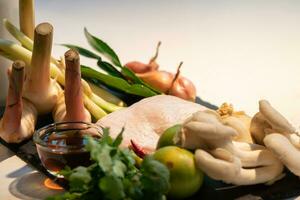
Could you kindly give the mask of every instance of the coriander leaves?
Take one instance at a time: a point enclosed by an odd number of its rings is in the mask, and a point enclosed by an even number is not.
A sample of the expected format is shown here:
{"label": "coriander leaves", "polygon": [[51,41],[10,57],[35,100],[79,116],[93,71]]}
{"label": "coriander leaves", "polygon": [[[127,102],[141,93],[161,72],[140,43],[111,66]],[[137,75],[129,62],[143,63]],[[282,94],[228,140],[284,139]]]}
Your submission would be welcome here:
{"label": "coriander leaves", "polygon": [[78,167],[74,169],[68,168],[60,172],[69,182],[70,191],[62,195],[48,198],[48,200],[89,200],[141,200],[163,200],[170,187],[169,182],[169,172],[166,166],[155,160],[150,156],[145,157],[139,169],[135,165],[134,153],[126,148],[124,149],[118,148],[122,141],[122,135],[123,131],[113,140],[109,135],[109,129],[103,128],[103,136],[99,141],[95,140],[91,137],[88,137],[86,148],[89,152],[94,163],[88,167]]}

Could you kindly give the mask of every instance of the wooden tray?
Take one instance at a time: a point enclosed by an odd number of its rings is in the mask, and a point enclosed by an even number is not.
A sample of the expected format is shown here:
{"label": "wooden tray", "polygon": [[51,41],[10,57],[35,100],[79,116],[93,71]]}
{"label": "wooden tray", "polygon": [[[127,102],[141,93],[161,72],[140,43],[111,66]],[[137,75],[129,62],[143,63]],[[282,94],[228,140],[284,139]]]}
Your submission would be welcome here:
{"label": "wooden tray", "polygon": [[[213,180],[205,176],[204,184],[196,195],[189,199],[207,199],[211,200],[220,199],[224,200],[228,199],[235,199],[239,198],[248,197],[251,195],[258,197],[254,199],[268,199],[272,200],[283,199],[298,196],[300,195],[300,179],[294,175],[287,171],[286,172],[286,176],[281,180],[277,182],[270,186],[268,186],[261,184],[250,186],[235,186],[226,184],[222,182]],[[9,144],[4,141],[0,138],[0,143],[4,145],[9,149],[14,152],[17,156],[43,174],[50,178],[63,187],[67,188],[66,182],[62,180],[57,178],[49,173],[47,171],[42,165],[39,159],[36,149],[35,145],[32,140],[25,141],[19,144]],[[53,122],[51,116],[40,116],[37,124],[37,128],[39,128]],[[197,97],[197,103],[212,109],[218,109],[215,105],[209,103]],[[132,99],[127,102],[129,106],[133,102]],[[3,113],[3,108],[0,108],[0,117]]]}

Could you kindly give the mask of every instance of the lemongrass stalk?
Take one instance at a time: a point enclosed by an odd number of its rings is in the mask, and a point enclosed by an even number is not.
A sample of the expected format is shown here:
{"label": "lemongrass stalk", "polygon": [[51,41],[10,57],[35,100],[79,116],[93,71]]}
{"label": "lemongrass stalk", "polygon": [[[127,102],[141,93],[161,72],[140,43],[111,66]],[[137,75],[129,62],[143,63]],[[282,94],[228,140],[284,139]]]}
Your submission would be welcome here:
{"label": "lemongrass stalk", "polygon": [[[43,24],[38,25],[35,30],[35,39],[31,62],[31,67],[28,84],[30,84],[29,86],[38,92],[40,92],[37,90],[43,89],[47,89],[50,83],[50,59],[52,48],[53,32],[53,28],[50,24],[46,23],[41,23]],[[40,80],[37,85],[36,80]],[[40,87],[45,87],[43,88]]]}
{"label": "lemongrass stalk", "polygon": [[14,60],[21,60],[25,62],[26,66],[30,66],[31,58],[32,53],[28,50],[22,47],[14,42],[0,38],[0,53],[4,56]]}
{"label": "lemongrass stalk", "polygon": [[107,113],[101,108],[96,104],[88,97],[84,93],[84,104],[89,111],[95,119],[96,120],[98,120],[107,115]]}
{"label": "lemongrass stalk", "polygon": [[[1,39],[0,40],[0,54],[10,59],[15,60],[19,59],[24,61],[25,62],[27,67],[26,68],[30,66],[31,59],[32,53],[28,50],[21,46],[13,42],[7,40]],[[55,64],[51,63],[50,66],[50,71],[51,77],[55,79],[63,86],[65,85],[65,80],[64,76],[62,72]],[[103,114],[98,114],[94,115],[93,113],[96,113],[94,108],[98,105],[102,105],[103,103],[98,101],[102,97],[96,98],[94,96],[93,101],[89,99],[89,101],[85,100],[85,104],[88,109],[93,115],[96,119],[97,118],[96,116],[100,116]],[[88,83],[83,79],[81,81],[83,89],[84,92],[87,98],[91,98],[91,97],[93,93]],[[111,108],[107,108],[107,110],[111,110],[112,111],[123,108],[122,106],[115,107],[115,105]],[[89,102],[93,102],[94,105],[91,105],[87,106]],[[99,112],[103,112],[104,111],[100,108],[95,110],[99,110]],[[107,104],[105,105],[109,106],[111,105]],[[92,109],[94,110],[89,110]]]}
{"label": "lemongrass stalk", "polygon": [[[26,69],[29,68],[30,68],[31,62],[32,52],[19,45],[14,42],[8,40],[2,39],[0,39],[0,54],[5,57],[13,61],[17,60],[21,60],[25,62],[26,64]],[[64,76],[62,72],[52,63],[50,65],[50,69],[51,77],[56,79],[61,85],[64,85]]]}
{"label": "lemongrass stalk", "polygon": [[23,84],[25,75],[24,71],[25,67],[25,63],[21,61],[15,61],[12,66],[12,70],[9,74],[9,86],[8,93],[6,101],[6,106],[5,111],[3,117],[3,121],[2,126],[4,130],[8,133],[12,133],[17,131],[19,129],[21,121],[23,105],[22,102],[22,98]]}
{"label": "lemongrass stalk", "polygon": [[[109,99],[113,99],[113,103],[108,103],[111,101],[107,100],[104,100],[106,99],[102,97],[102,94],[100,98],[97,94],[93,94],[93,92],[90,87],[90,86],[86,81],[82,79],[82,83],[84,90],[85,93],[98,105],[106,110],[110,112],[120,109],[120,107],[124,107],[126,104],[121,102],[121,105],[116,105],[115,106],[114,101],[120,102],[120,100],[119,99],[115,100],[116,96],[115,98],[111,97],[109,97]],[[3,21],[6,28],[18,41],[20,41],[23,46],[29,50],[33,50],[33,43],[31,39],[26,36],[21,32],[11,23],[8,20],[4,19]],[[57,60],[51,57],[51,74],[52,78],[54,78],[58,80],[58,81],[61,85],[65,85],[64,81],[65,81],[61,71],[64,71],[64,67],[61,67],[61,64],[57,62]],[[106,97],[108,96],[107,94],[103,94],[105,98]],[[60,62],[63,62],[63,58],[62,61]],[[114,95],[109,95],[112,96]]]}
{"label": "lemongrass stalk", "polygon": [[50,78],[50,60],[52,47],[53,33],[53,27],[48,23],[42,23],[37,26],[35,30],[34,39],[34,44],[31,62],[31,66],[27,74],[23,96],[29,100],[35,105],[37,109],[39,114],[45,114],[51,112],[56,103],[58,96],[61,91],[60,87],[55,80]]}
{"label": "lemongrass stalk", "polygon": [[19,0],[19,14],[20,30],[26,35],[33,40],[34,36],[35,19],[34,12],[34,0]]}
{"label": "lemongrass stalk", "polygon": [[93,93],[92,92],[91,96],[89,96],[92,101],[94,102],[100,107],[109,112],[113,112],[119,110],[120,108],[120,106],[118,106],[109,102],[106,101],[97,95]]}
{"label": "lemongrass stalk", "polygon": [[66,115],[65,117],[66,121],[90,121],[91,119],[90,113],[85,109],[83,101],[83,95],[81,81],[80,60],[78,52],[74,50],[70,50],[65,53],[65,62],[66,66],[65,77],[65,84],[64,91],[66,111]]}
{"label": "lemongrass stalk", "polygon": [[22,46],[31,51],[33,50],[33,41],[27,36],[22,32],[20,31],[11,23],[5,18],[3,19],[3,23],[8,32],[16,39],[20,42],[21,42]]}
{"label": "lemongrass stalk", "polygon": [[9,143],[18,143],[31,137],[33,134],[37,120],[37,111],[33,105],[33,104],[26,100],[22,98],[22,93],[25,71],[24,73],[25,63],[22,61],[15,61],[12,66],[12,70],[9,74],[9,87],[5,111],[3,117],[0,121],[0,137],[4,140]]}
{"label": "lemongrass stalk", "polygon": [[[27,36],[23,33],[15,26],[8,20],[4,18],[3,21],[3,23],[8,32],[16,39],[22,44],[22,46],[31,51],[33,50],[33,41]],[[59,63],[56,58],[51,57],[51,62],[56,65],[59,65]]]}
{"label": "lemongrass stalk", "polygon": [[126,103],[116,96],[112,94],[106,90],[100,87],[89,81],[88,82],[88,83],[91,89],[95,95],[99,96],[104,100],[111,103],[116,105],[118,106],[125,107],[126,105]]}

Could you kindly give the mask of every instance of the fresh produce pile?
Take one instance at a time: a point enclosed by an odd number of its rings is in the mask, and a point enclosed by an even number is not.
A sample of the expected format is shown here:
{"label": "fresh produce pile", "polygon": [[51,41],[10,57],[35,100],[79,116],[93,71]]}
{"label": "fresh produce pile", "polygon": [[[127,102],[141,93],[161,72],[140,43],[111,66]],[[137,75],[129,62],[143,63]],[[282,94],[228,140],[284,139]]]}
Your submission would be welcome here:
{"label": "fresh produce pile", "polygon": [[136,156],[128,149],[122,149],[118,148],[122,140],[122,131],[115,140],[109,136],[109,129],[103,129],[103,136],[100,141],[95,141],[93,138],[89,137],[85,148],[90,152],[91,158],[94,162],[90,166],[86,167],[81,166],[74,169],[68,168],[60,172],[69,182],[70,188],[68,192],[58,196],[48,198],[48,200],[66,200],[79,199],[83,200],[98,199],[117,200],[128,199],[163,200],[170,187],[169,182],[169,172],[166,166],[155,160],[150,156],[145,157],[138,167],[135,158]]}
{"label": "fresh produce pile", "polygon": [[[129,62],[123,66],[115,52],[107,44],[84,29],[86,39],[96,53],[76,45],[62,44],[70,49],[59,61],[51,56],[53,32],[53,27],[48,23],[42,23],[34,27],[33,0],[20,0],[20,30],[7,20],[3,21],[6,28],[21,44],[0,38],[0,55],[15,61],[8,71],[9,87],[4,115],[0,122],[0,137],[8,143],[18,143],[30,138],[34,131],[38,116],[51,113],[55,122],[72,121],[96,122],[103,130],[103,136],[99,141],[89,138],[86,147],[94,164],[87,167],[67,168],[60,172],[69,181],[70,189],[66,194],[49,199],[164,199],[168,197],[175,199],[189,198],[199,191],[203,181],[203,173],[213,179],[236,185],[271,184],[284,177],[283,171],[286,166],[295,176],[300,176],[300,136],[296,129],[276,110],[265,100],[259,101],[259,112],[252,118],[242,111],[235,111],[231,105],[225,103],[217,110],[212,110],[195,103],[196,89],[190,81],[180,75],[181,62],[175,74],[159,70],[159,66],[156,62],[161,42],[157,45],[156,53],[147,64],[136,61]],[[99,71],[80,64],[80,55],[96,59]],[[142,99],[129,107],[120,99],[113,94],[117,94],[128,99],[132,97]]]}
{"label": "fresh produce pile", "polygon": [[262,183],[271,184],[284,177],[283,170],[285,166],[298,177],[300,174],[298,162],[300,154],[299,146],[300,136],[294,127],[276,110],[264,99],[259,102],[259,112],[252,118],[247,115],[242,111],[234,112],[232,105],[224,104],[217,111],[209,110],[200,111],[196,112],[183,123],[170,128],[163,133],[158,142],[158,148],[167,145],[176,145],[182,148],[191,150],[194,154],[195,161],[195,165],[207,175],[216,180],[220,180],[226,183],[237,185],[249,185]]}
{"label": "fresh produce pile", "polygon": [[[23,78],[14,73],[9,74],[10,83],[5,112],[3,118],[0,122],[0,135],[6,142],[13,143],[18,143],[31,137],[33,133],[37,120],[38,116],[51,113],[55,122],[70,121],[78,121],[95,122],[110,113],[120,109],[126,106],[125,102],[115,95],[116,93],[125,99],[139,99],[165,93],[176,95],[189,100],[194,101],[196,96],[196,92],[192,83],[185,78],[181,77],[179,67],[176,75],[169,74],[168,82],[157,84],[155,83],[162,80],[154,74],[146,77],[153,77],[154,82],[148,81],[149,78],[144,78],[145,74],[155,72],[155,74],[166,73],[158,71],[158,64],[154,61],[158,55],[158,49],[154,57],[147,66],[156,66],[149,70],[139,73],[131,70],[132,66],[136,69],[140,69],[146,66],[136,62],[123,66],[120,61],[116,53],[104,42],[91,34],[84,28],[84,32],[88,42],[92,48],[105,57],[107,61],[102,60],[101,56],[79,46],[65,44],[63,45],[71,49],[65,53],[64,57],[59,60],[51,57],[54,30],[51,24],[47,23],[41,23],[35,27],[34,12],[34,0],[20,0],[20,30],[6,19],[3,19],[3,23],[8,32],[20,42],[20,44],[4,39],[0,39],[0,55],[1,55],[15,62],[13,65],[21,65],[19,70],[23,71]],[[89,67],[80,64],[79,54],[87,57],[96,59],[100,72]],[[80,79],[82,74],[84,79]],[[193,89],[188,89],[187,86]]]}
{"label": "fresh produce pile", "polygon": [[[233,105],[223,104],[217,111],[206,109],[196,111],[182,123],[171,127],[165,130],[161,135],[157,143],[157,148],[150,153],[144,150],[139,144],[132,143],[131,149],[141,158],[136,158],[137,163],[140,163],[142,159],[146,160],[149,156],[166,165],[170,175],[169,180],[170,187],[166,195],[172,199],[184,199],[192,196],[198,192],[203,182],[203,173],[213,179],[222,181],[229,184],[240,185],[245,185],[262,184],[271,185],[284,177],[284,165],[295,175],[299,176],[299,166],[295,157],[299,156],[299,152],[298,148],[300,137],[293,126],[277,111],[265,100],[259,101],[259,112],[252,118],[241,111],[234,111]],[[155,101],[163,96],[152,97]],[[123,137],[128,137],[123,128]],[[143,104],[143,101],[136,104]],[[186,108],[191,105],[187,104]]]}

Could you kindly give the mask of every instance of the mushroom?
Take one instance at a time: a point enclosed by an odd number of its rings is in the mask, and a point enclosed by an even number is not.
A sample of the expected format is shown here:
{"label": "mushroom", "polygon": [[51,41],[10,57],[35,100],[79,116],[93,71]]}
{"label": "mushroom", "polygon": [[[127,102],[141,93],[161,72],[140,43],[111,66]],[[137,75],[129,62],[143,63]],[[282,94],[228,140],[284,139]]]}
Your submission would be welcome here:
{"label": "mushroom", "polygon": [[[244,184],[242,185],[267,182],[274,179],[281,174],[283,167],[280,161],[275,157],[271,151],[260,145],[233,141],[233,137],[238,134],[236,130],[223,124],[220,117],[215,111],[200,111],[195,113],[184,123],[181,131],[177,137],[178,144],[185,148],[192,149],[196,149],[196,159],[199,164],[199,168],[210,175],[210,172],[216,172],[217,179],[236,184]],[[240,178],[244,180],[237,180],[228,173],[228,177],[224,178],[224,176],[218,172],[218,166],[208,165],[211,163],[225,167],[234,166],[241,170]],[[222,162],[212,158],[215,158],[209,154],[216,156],[217,158],[221,158]],[[206,158],[208,160],[206,165],[202,165]],[[236,161],[237,158],[239,160],[240,164]],[[234,169],[233,167],[231,172],[234,173]]]}
{"label": "mushroom", "polygon": [[264,142],[267,147],[272,150],[274,154],[278,157],[291,172],[298,176],[300,176],[300,155],[299,142],[297,147],[291,143],[291,140],[284,135],[277,133],[273,133],[268,135],[264,138]]}
{"label": "mushroom", "polygon": [[268,101],[264,100],[260,100],[259,103],[259,112],[255,114],[255,115],[252,119],[250,127],[250,132],[256,143],[261,144],[263,144],[263,140],[267,133],[274,133],[278,132],[284,134],[290,134],[295,132],[295,128],[276,110],[272,107]]}
{"label": "mushroom", "polygon": [[[226,125],[222,124],[221,119],[215,111],[201,111],[194,113],[192,117],[187,120],[183,125],[181,132],[178,134],[177,143],[183,147],[189,149],[197,149],[199,148],[208,150],[218,148],[223,148],[229,151],[236,156],[240,158],[242,163],[244,167],[249,167],[256,166],[260,159],[268,159],[268,157],[272,157],[271,152],[264,147],[259,145],[251,145],[246,143],[240,142],[234,142],[232,138],[239,134],[236,130]],[[248,148],[238,148],[243,145],[248,145]]]}
{"label": "mushroom", "polygon": [[275,155],[277,155],[280,160],[285,164],[290,171],[298,176],[300,176],[300,150],[292,144],[288,138],[281,134],[277,133],[267,135],[264,139],[264,142],[267,147],[273,151]]}
{"label": "mushroom", "polygon": [[238,135],[233,138],[233,140],[243,142],[253,143],[253,140],[251,136],[250,129],[251,117],[247,115],[244,111],[234,111],[234,109],[232,105],[231,104],[223,103],[219,109],[216,111],[220,114],[222,121],[222,123],[231,127],[237,131]]}
{"label": "mushroom", "polygon": [[300,137],[293,126],[276,110],[271,106],[269,102],[265,100],[261,100],[259,103],[259,112],[254,117],[251,123],[251,132],[257,142],[264,143],[267,148],[271,150],[293,174],[300,176]]}
{"label": "mushroom", "polygon": [[210,177],[217,180],[221,180],[226,183],[238,185],[249,185],[261,183],[265,183],[270,182],[274,180],[278,180],[277,177],[280,177],[281,171],[283,170],[283,166],[279,164],[268,164],[255,168],[243,168],[241,163],[239,159],[230,152],[226,150],[221,148],[217,148],[209,154],[209,153],[205,151],[200,149],[196,150],[195,155],[195,162],[197,167],[202,170]]}
{"label": "mushroom", "polygon": [[232,128],[228,126],[224,126],[220,121],[221,119],[219,115],[215,111],[207,110],[206,111],[196,112],[189,118],[183,124],[181,132],[177,136],[176,140],[179,145],[185,148],[190,149],[204,148],[208,148],[208,142],[203,140],[203,135],[212,140],[216,140],[217,139],[222,140],[226,138],[231,138],[239,134]]}

